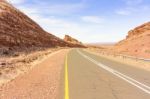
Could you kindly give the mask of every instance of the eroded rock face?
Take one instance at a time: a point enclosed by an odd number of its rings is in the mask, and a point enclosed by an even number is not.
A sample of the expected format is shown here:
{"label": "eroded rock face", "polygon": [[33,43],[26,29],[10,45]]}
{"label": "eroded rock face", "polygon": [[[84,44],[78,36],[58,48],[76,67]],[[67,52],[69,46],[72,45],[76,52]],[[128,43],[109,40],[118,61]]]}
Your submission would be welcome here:
{"label": "eroded rock face", "polygon": [[121,52],[136,56],[141,57],[150,58],[150,22],[148,22],[144,24],[140,26],[139,26],[132,30],[128,32],[128,34],[126,38],[126,39],[123,40],[116,44],[114,48],[116,50],[119,52]]}
{"label": "eroded rock face", "polygon": [[143,34],[144,33],[149,32],[150,30],[150,22],[149,22],[147,23],[146,23],[140,26],[135,28],[135,29],[128,32],[128,33],[127,39],[130,38],[134,37],[135,35],[135,37]]}
{"label": "eroded rock face", "polygon": [[72,36],[66,35],[65,34],[64,41],[70,42],[76,44],[83,44],[80,42],[76,39],[71,37]]}
{"label": "eroded rock face", "polygon": [[33,47],[50,47],[63,46],[61,47],[68,46],[72,46],[68,43],[67,43],[61,39],[60,39],[53,35],[45,31],[36,23],[27,16],[14,7],[10,4],[4,0],[0,0],[0,48],[10,48],[27,49]]}
{"label": "eroded rock face", "polygon": [[65,35],[64,40],[65,41],[69,43],[73,44],[79,47],[85,47],[81,42],[74,38],[68,35]]}

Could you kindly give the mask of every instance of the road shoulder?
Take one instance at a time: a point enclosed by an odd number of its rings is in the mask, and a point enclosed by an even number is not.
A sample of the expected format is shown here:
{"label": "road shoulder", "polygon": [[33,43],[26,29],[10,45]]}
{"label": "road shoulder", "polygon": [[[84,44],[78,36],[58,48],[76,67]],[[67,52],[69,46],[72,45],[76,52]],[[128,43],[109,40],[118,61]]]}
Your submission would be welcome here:
{"label": "road shoulder", "polygon": [[0,98],[3,99],[13,99],[11,98],[20,99],[49,99],[50,96],[51,98],[52,99],[56,99],[59,93],[60,81],[61,77],[60,77],[64,64],[64,59],[69,50],[64,50],[48,58],[41,63],[34,67],[34,69],[33,69],[27,73],[23,75],[18,76],[18,77],[9,83],[5,85],[0,88]]}

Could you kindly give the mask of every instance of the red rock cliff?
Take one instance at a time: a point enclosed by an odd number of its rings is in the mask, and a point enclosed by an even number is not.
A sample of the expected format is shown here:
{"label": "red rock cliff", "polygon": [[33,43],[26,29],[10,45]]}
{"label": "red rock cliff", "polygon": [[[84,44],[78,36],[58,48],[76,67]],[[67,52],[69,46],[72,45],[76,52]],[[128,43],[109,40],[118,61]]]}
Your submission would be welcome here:
{"label": "red rock cliff", "polygon": [[121,41],[115,45],[114,49],[120,52],[126,53],[132,55],[140,57],[150,58],[150,22],[148,22],[144,24],[135,28],[135,29],[129,31],[127,36],[126,39],[125,39]]}

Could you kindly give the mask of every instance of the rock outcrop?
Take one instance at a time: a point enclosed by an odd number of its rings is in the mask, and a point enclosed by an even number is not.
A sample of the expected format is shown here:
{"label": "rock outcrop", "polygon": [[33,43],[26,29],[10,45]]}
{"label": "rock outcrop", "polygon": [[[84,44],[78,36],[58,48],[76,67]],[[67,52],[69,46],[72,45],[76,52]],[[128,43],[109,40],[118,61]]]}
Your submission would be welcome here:
{"label": "rock outcrop", "polygon": [[65,41],[76,44],[83,44],[80,42],[76,39],[71,37],[72,36],[66,35],[65,34],[64,41]]}
{"label": "rock outcrop", "polygon": [[118,52],[127,53],[127,54],[135,56],[140,57],[150,58],[150,22],[144,24],[140,26],[139,26],[132,30],[128,32],[128,34],[126,38],[115,45],[114,49],[118,51]]}
{"label": "rock outcrop", "polygon": [[68,35],[65,35],[64,40],[65,41],[69,43],[73,44],[79,47],[86,47],[82,44],[83,43],[74,38]]}

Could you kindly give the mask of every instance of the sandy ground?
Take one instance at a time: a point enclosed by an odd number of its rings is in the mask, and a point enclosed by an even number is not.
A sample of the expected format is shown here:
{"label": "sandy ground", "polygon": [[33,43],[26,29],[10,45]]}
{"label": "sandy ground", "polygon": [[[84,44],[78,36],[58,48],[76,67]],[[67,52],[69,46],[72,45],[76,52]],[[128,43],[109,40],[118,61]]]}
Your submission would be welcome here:
{"label": "sandy ground", "polygon": [[119,62],[133,66],[139,68],[149,71],[150,71],[150,62],[143,61],[141,60],[137,60],[129,58],[125,58],[121,56],[116,56],[111,53],[111,51],[109,54],[108,49],[106,52],[103,50],[96,48],[89,48],[84,51],[87,51],[94,54],[102,56],[109,59],[114,60],[118,62]]}
{"label": "sandy ground", "polygon": [[52,53],[61,49],[62,48],[52,48],[54,49],[49,49],[41,51],[36,51],[32,53],[21,53],[17,56],[1,56],[0,59],[0,86],[1,86],[6,83],[14,79],[19,75],[29,71],[31,69],[37,64],[46,58]]}
{"label": "sandy ground", "polygon": [[59,93],[59,87],[61,70],[64,65],[64,58],[66,54],[69,50],[65,49],[67,50],[63,49],[65,50],[60,50],[62,51],[55,54],[54,54],[35,67],[29,72],[23,75],[18,76],[17,78],[1,87],[0,88],[0,99],[57,99],[57,97]]}

